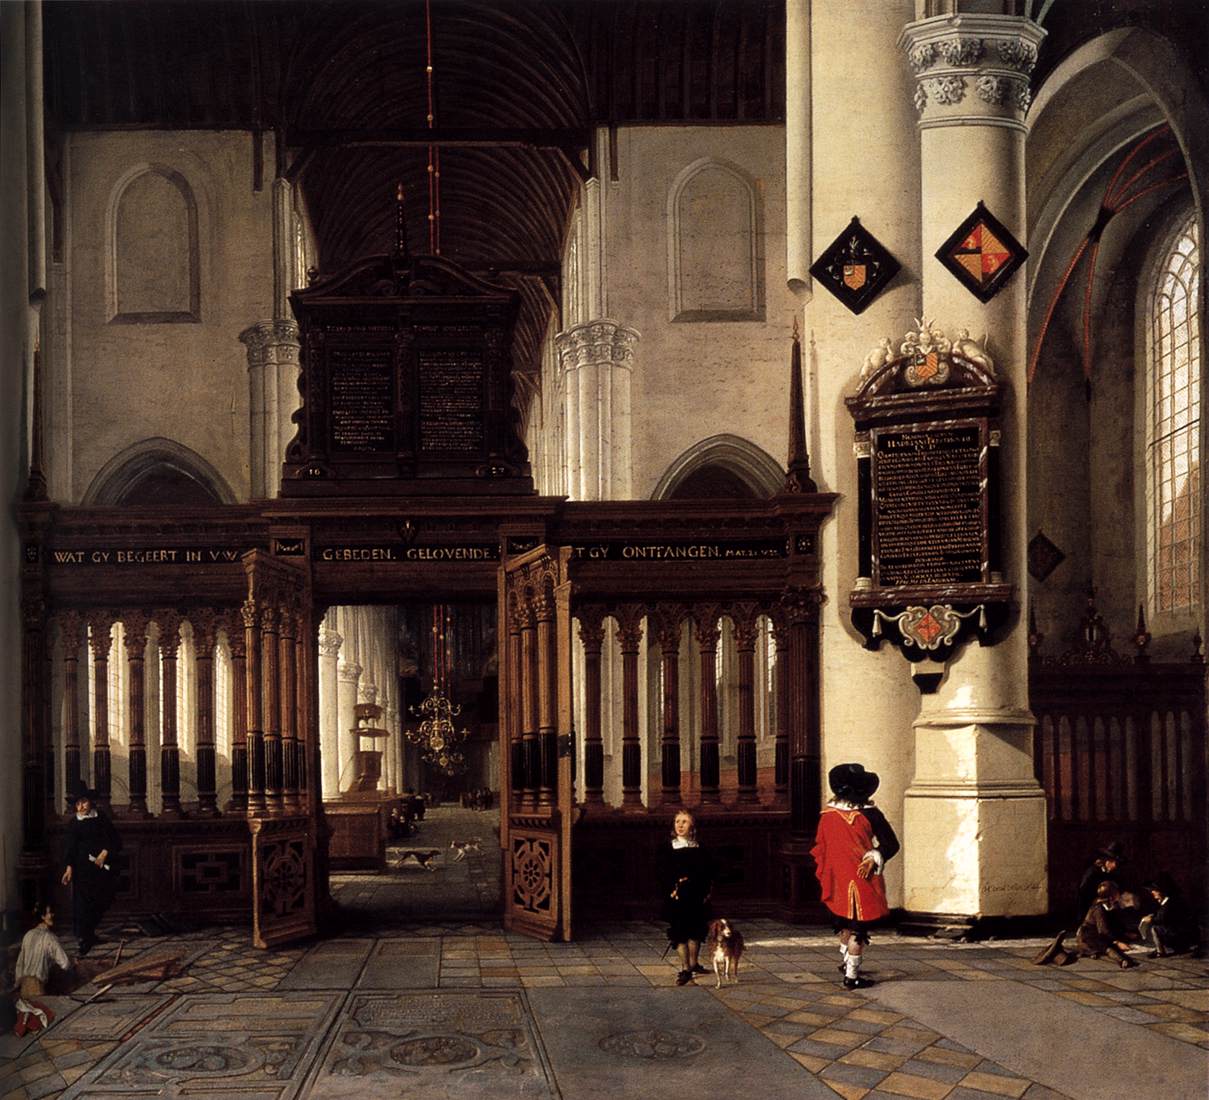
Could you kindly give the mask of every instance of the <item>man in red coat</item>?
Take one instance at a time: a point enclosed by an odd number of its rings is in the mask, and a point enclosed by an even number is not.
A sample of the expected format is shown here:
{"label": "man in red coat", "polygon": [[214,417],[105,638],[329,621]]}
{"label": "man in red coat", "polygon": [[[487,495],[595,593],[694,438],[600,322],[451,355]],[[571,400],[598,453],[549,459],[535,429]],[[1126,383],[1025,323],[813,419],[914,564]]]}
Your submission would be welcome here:
{"label": "man in red coat", "polygon": [[869,930],[890,914],[882,874],[885,862],[899,852],[900,844],[890,824],[870,800],[879,785],[879,777],[856,763],[836,765],[829,771],[829,781],[834,797],[821,812],[812,853],[824,903],[834,916],[843,964],[845,989],[866,988],[874,983],[859,976],[865,946],[869,943]]}

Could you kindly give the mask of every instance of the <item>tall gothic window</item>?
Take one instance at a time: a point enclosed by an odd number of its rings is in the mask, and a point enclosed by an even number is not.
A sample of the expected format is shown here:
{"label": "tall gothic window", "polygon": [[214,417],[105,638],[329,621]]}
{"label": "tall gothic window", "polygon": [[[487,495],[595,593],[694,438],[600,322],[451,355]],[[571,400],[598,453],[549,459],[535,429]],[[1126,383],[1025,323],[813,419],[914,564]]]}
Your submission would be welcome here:
{"label": "tall gothic window", "polygon": [[1176,233],[1160,267],[1150,309],[1150,353],[1147,368],[1147,531],[1148,585],[1152,608],[1159,613],[1189,609],[1199,604],[1201,542],[1200,463],[1199,432],[1201,380],[1201,353],[1198,322],[1198,290],[1201,271],[1198,236],[1194,219],[1190,218]]}

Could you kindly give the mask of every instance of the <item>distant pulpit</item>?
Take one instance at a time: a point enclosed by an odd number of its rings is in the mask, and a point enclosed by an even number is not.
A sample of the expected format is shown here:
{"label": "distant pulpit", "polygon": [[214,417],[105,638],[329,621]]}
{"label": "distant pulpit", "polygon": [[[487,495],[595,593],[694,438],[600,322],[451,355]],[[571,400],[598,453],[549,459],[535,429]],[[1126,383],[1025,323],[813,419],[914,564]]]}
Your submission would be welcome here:
{"label": "distant pulpit", "polygon": [[402,246],[392,254],[368,258],[290,295],[300,328],[302,405],[293,417],[299,427],[285,454],[281,494],[287,497],[533,493],[529,462],[513,400],[511,349],[520,296],[515,291],[487,283],[440,256],[409,256]]}

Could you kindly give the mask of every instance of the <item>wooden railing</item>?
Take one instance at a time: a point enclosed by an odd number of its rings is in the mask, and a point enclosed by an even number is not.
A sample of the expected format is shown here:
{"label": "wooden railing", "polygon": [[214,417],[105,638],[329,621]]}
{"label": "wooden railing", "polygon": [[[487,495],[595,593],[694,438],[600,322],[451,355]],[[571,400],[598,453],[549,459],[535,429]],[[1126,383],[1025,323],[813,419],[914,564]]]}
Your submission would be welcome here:
{"label": "wooden railing", "polygon": [[1118,841],[1126,852],[1125,879],[1139,881],[1160,871],[1168,871],[1195,897],[1206,887],[1206,738],[1205,667],[1197,638],[1190,660],[1158,663],[1147,658],[1148,632],[1140,616],[1131,656],[1118,654],[1091,600],[1077,646],[1058,657],[1044,657],[1035,625],[1031,628],[1030,706],[1037,720],[1034,747],[1036,775],[1046,791],[1048,807],[1049,886],[1052,912],[1074,916],[1075,894],[1081,871],[1096,848]]}

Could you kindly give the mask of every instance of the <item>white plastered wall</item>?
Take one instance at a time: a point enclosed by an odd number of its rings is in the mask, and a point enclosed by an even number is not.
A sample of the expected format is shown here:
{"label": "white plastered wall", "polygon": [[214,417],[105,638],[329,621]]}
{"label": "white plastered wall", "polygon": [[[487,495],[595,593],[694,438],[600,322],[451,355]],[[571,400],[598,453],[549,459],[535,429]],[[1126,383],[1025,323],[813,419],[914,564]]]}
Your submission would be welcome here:
{"label": "white plastered wall", "polygon": [[[73,462],[72,500],[80,500],[98,471],[115,454],[144,439],[162,437],[192,449],[213,465],[242,500],[249,493],[247,356],[238,336],[248,325],[272,316],[273,275],[272,214],[269,180],[259,192],[253,188],[253,137],[245,132],[78,132],[69,137],[68,217],[70,222],[69,253]],[[148,165],[178,173],[187,183],[197,207],[200,320],[196,322],[113,323],[112,318],[113,207],[123,182]]]}

